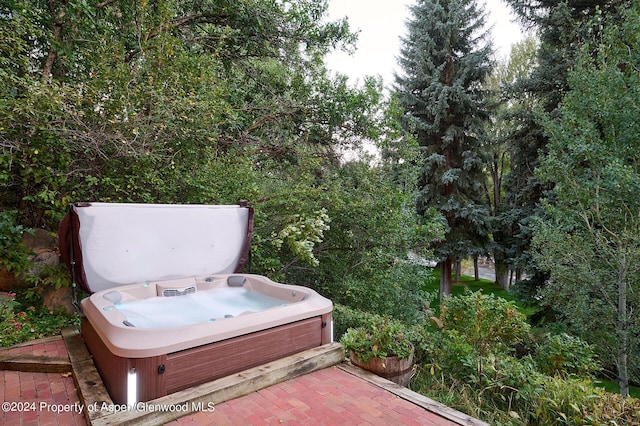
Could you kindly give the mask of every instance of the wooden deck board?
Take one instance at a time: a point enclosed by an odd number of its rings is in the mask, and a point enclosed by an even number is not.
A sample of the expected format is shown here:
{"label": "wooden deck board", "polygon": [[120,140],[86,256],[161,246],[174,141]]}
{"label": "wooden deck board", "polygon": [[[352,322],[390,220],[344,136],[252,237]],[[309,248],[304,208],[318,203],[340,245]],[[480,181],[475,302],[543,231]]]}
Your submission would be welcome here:
{"label": "wooden deck board", "polygon": [[[111,407],[113,403],[93,362],[92,358],[87,349],[77,328],[73,327],[68,327],[61,332],[65,342],[71,363],[74,379],[80,400],[84,407],[100,407],[104,404]],[[85,409],[84,412],[87,423],[92,424],[97,420],[110,414],[108,411],[97,409]]]}
{"label": "wooden deck board", "polygon": [[3,351],[12,349],[32,346],[35,344],[43,344],[56,342],[62,339],[62,335],[54,335],[56,336],[51,336],[43,338],[31,340],[16,344],[10,346],[2,347],[1,350]]}
{"label": "wooden deck board", "polygon": [[0,354],[0,370],[48,373],[66,373],[71,372],[71,364],[68,358],[26,354]]}

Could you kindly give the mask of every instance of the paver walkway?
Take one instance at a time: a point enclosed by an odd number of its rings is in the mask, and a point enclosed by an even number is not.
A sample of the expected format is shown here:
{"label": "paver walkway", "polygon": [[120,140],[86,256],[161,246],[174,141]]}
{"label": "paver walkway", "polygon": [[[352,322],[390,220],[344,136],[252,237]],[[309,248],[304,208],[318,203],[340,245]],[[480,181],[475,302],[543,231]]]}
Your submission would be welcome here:
{"label": "paver walkway", "polygon": [[[168,424],[174,426],[187,424],[202,425],[267,425],[271,424],[322,425],[387,425],[391,424],[444,426],[457,424],[338,367],[334,366],[298,377],[266,388],[237,399],[217,404],[210,410],[188,415]],[[27,425],[87,425],[71,373],[37,373],[0,370],[0,398],[3,402],[0,424],[8,426]],[[0,351],[1,354],[27,354],[60,357],[68,356],[62,338],[32,345]]]}

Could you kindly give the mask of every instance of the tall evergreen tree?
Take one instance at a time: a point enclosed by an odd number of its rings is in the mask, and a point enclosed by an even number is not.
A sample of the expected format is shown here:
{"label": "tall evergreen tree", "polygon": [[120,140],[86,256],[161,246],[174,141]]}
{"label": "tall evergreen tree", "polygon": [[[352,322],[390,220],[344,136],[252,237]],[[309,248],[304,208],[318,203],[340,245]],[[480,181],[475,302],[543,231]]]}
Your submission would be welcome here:
{"label": "tall evergreen tree", "polygon": [[403,40],[399,60],[403,72],[396,76],[396,88],[401,104],[405,109],[405,125],[407,130],[414,133],[425,155],[418,183],[417,212],[422,215],[431,207],[435,207],[445,217],[449,230],[436,249],[441,273],[441,296],[451,293],[451,269],[454,261],[483,251],[487,237],[488,209],[482,198],[483,184],[486,179],[483,170],[486,163],[482,145],[485,124],[489,116],[485,93],[481,84],[493,68],[492,49],[485,26],[486,13],[474,0],[420,0],[411,7],[412,18],[407,22],[408,34]]}

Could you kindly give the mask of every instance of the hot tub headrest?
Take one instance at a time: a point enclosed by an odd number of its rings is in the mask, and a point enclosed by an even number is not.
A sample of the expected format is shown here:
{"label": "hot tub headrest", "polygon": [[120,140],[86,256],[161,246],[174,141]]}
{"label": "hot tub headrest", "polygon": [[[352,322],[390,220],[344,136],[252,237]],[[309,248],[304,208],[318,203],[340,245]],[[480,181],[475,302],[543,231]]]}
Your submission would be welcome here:
{"label": "hot tub headrest", "polygon": [[118,291],[116,290],[105,293],[103,296],[104,298],[115,305],[116,304],[120,303],[122,299],[122,294]]}
{"label": "hot tub headrest", "polygon": [[228,286],[231,287],[243,287],[246,282],[246,278],[245,276],[237,275],[232,275],[228,277],[227,282]]}

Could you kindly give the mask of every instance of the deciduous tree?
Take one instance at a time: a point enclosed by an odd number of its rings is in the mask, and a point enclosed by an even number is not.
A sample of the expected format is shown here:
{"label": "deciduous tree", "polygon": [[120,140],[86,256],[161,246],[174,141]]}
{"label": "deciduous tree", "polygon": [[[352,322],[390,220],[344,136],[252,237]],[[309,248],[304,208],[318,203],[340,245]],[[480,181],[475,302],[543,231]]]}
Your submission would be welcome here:
{"label": "deciduous tree", "polygon": [[[550,114],[556,110],[567,88],[567,72],[575,63],[576,49],[584,35],[600,31],[588,23],[598,10],[608,19],[616,20],[618,11],[623,3],[609,0],[507,0],[521,23],[525,28],[534,30],[540,41],[534,71],[519,80],[514,86],[513,98],[520,99],[533,97],[540,108]],[[511,166],[507,181],[506,201],[509,209],[505,216],[514,232],[511,248],[513,265],[518,269],[527,271],[527,279],[519,284],[521,294],[535,295],[536,289],[541,288],[548,277],[533,261],[530,246],[533,233],[532,220],[540,211],[540,201],[545,191],[553,187],[553,182],[542,183],[534,173],[546,149],[547,139],[533,109],[523,109],[517,116],[519,124],[511,135],[512,147]]]}
{"label": "deciduous tree", "polygon": [[543,159],[538,175],[543,182],[555,182],[554,191],[547,196],[544,206],[545,215],[536,225],[534,243],[538,265],[550,272],[551,280],[544,292],[544,302],[558,310],[585,339],[597,345],[603,361],[615,366],[622,395],[627,397],[630,376],[639,374],[640,321],[637,314],[640,309],[640,206],[640,96],[638,89],[640,82],[640,8],[638,2],[631,2],[621,24],[608,23],[603,35],[589,39],[579,53],[577,66],[569,74],[569,91],[564,97],[560,109],[561,117],[556,120],[550,117],[543,124],[549,138],[548,153]]}

